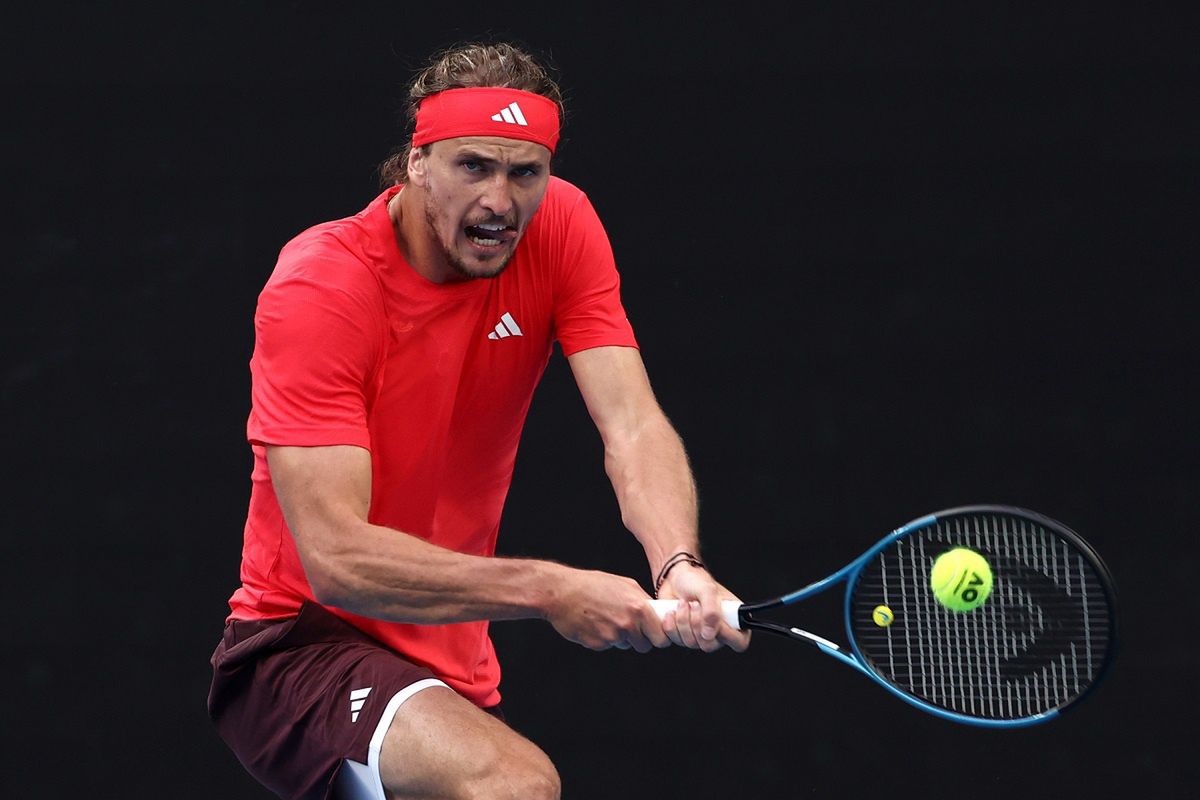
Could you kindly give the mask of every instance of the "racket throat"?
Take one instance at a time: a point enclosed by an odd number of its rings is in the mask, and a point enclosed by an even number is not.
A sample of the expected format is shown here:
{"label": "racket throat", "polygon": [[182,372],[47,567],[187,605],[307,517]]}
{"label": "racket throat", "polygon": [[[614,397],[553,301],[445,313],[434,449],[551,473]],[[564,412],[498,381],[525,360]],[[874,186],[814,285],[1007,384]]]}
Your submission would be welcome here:
{"label": "racket throat", "polygon": [[841,648],[835,643],[822,637],[799,628],[786,626],[771,622],[753,619],[749,627],[756,628],[797,640],[805,641],[825,651],[841,652]]}
{"label": "racket throat", "polygon": [[810,632],[805,631],[801,629],[792,627],[788,629],[788,633],[791,637],[806,640],[814,644],[822,650],[840,652],[841,648],[833,642]]}

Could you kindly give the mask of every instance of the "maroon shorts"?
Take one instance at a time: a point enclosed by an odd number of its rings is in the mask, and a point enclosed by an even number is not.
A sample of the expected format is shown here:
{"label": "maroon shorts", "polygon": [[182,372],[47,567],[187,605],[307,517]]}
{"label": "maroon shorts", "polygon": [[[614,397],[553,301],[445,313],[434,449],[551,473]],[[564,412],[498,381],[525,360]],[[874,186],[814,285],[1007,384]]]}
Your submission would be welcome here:
{"label": "maroon shorts", "polygon": [[[356,796],[383,796],[378,781],[378,756],[382,738],[397,708],[412,694],[430,686],[445,686],[426,668],[415,665],[319,605],[307,602],[296,617],[280,620],[228,622],[212,657],[213,680],[208,700],[209,711],[219,733],[243,765],[257,780],[281,797],[302,800],[323,800],[333,796],[335,783],[344,795],[347,782],[357,784]],[[498,708],[487,710],[502,718]]]}

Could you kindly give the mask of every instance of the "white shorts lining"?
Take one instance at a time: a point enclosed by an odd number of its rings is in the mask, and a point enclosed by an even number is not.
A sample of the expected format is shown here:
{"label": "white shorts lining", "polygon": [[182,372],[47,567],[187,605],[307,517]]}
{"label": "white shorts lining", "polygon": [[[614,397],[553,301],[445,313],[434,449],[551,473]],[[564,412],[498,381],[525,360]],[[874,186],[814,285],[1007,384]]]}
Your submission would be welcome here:
{"label": "white shorts lining", "polygon": [[[415,694],[425,689],[435,687],[451,688],[441,680],[431,678],[418,681],[398,691],[388,702],[380,718],[369,744],[366,769],[367,775],[362,775],[363,766],[349,759],[344,762],[343,769],[357,773],[357,776],[346,775],[347,783],[353,782],[353,788],[343,783],[344,790],[354,791],[354,800],[369,800],[362,796],[362,790],[370,790],[372,796],[371,800],[386,800],[379,768],[380,753],[385,736],[400,707]],[[364,786],[364,777],[370,786]],[[359,779],[351,781],[352,776]]]}

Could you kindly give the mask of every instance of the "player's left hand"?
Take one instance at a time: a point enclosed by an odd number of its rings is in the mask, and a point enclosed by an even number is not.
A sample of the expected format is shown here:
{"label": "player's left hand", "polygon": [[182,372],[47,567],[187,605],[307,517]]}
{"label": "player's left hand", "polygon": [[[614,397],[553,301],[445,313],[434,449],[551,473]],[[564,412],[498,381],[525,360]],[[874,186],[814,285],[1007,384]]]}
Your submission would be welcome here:
{"label": "player's left hand", "polygon": [[680,606],[663,617],[663,630],[673,644],[712,653],[724,646],[738,652],[746,651],[751,637],[750,631],[733,629],[722,619],[721,600],[740,600],[712,578],[706,569],[682,563],[672,569],[658,593],[659,599],[675,599],[680,601]]}

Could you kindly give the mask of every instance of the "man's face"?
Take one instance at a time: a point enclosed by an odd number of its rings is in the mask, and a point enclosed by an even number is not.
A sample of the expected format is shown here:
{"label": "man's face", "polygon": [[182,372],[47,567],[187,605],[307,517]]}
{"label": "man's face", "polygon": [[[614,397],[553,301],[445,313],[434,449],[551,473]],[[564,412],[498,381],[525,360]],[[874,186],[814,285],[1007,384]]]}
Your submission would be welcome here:
{"label": "man's face", "polygon": [[462,137],[431,143],[428,154],[416,149],[409,163],[409,181],[424,190],[427,230],[436,252],[440,250],[446,264],[430,265],[449,280],[493,277],[501,273],[511,258],[521,236],[544,196],[549,177],[550,151],[537,143],[494,137]]}

